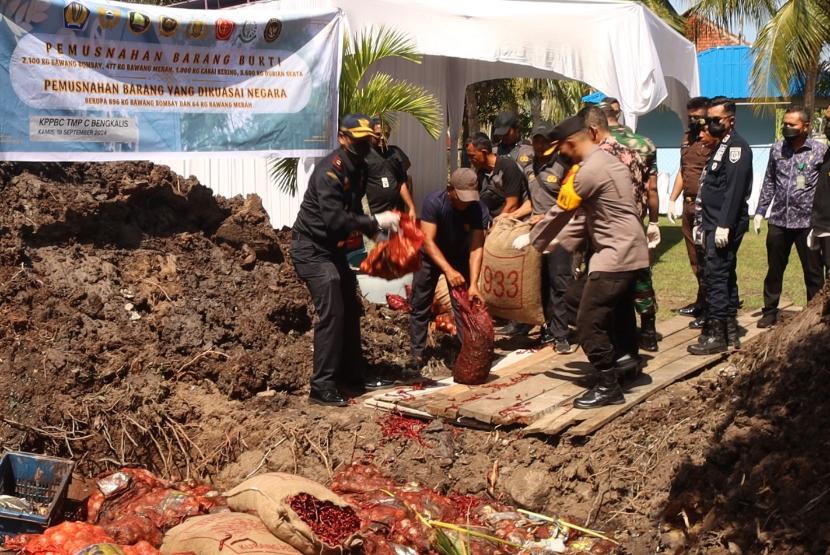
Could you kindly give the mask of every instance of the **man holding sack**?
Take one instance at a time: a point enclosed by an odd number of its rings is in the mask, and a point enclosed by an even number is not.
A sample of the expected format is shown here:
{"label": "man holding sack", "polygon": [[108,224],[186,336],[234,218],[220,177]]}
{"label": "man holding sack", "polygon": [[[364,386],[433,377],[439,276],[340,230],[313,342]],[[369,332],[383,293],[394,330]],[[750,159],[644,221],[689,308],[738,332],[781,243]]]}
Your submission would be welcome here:
{"label": "man holding sack", "polygon": [[[563,248],[571,251],[586,238],[590,241],[593,254],[589,264],[588,277],[577,318],[577,331],[580,343],[597,375],[597,384],[573,402],[575,408],[586,409],[625,403],[619,383],[617,360],[626,355],[637,355],[638,342],[634,309],[635,280],[638,272],[649,266],[649,254],[633,192],[633,183],[628,168],[611,155],[601,150],[593,142],[581,117],[573,117],[565,120],[554,129],[553,135],[560,140],[560,153],[579,165],[574,177],[567,176],[559,191],[556,203],[528,235],[519,236],[514,242],[514,248],[523,249],[530,245],[541,252]],[[570,222],[580,208],[584,214],[584,222]]]}

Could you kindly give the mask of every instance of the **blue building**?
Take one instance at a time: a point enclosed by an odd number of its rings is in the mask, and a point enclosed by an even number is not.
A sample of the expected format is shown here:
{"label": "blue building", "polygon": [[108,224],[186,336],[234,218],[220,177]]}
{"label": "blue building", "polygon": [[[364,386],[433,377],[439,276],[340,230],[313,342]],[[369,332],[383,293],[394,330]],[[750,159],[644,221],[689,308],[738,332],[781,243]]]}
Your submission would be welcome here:
{"label": "blue building", "polygon": [[[707,97],[724,96],[735,99],[737,104],[736,126],[741,135],[749,142],[753,151],[754,181],[753,191],[750,201],[750,209],[754,210],[768,161],[769,151],[776,135],[776,120],[775,109],[787,106],[788,102],[783,100],[763,106],[751,100],[750,77],[752,62],[749,45],[736,45],[713,48],[699,53],[698,60],[702,95]],[[673,111],[661,108],[640,118],[637,125],[637,131],[653,140],[658,148],[659,187],[661,202],[661,212],[665,213],[669,195],[679,168],[680,151],[679,147],[686,126]],[[584,97],[585,102],[596,102],[605,97],[600,92]],[[776,92],[771,92],[769,96],[775,96]]]}

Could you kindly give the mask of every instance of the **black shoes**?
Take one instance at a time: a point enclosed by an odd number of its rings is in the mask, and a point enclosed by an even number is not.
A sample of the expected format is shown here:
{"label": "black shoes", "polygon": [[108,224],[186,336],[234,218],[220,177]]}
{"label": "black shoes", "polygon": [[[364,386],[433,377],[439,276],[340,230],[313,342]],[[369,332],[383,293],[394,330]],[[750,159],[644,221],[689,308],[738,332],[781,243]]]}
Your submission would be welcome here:
{"label": "black shoes", "polygon": [[740,340],[740,332],[741,330],[738,324],[737,318],[729,318],[726,322],[726,329],[727,347],[738,349],[741,347]]}
{"label": "black shoes", "polygon": [[761,329],[768,328],[773,326],[777,323],[778,317],[777,312],[769,312],[763,314],[762,318],[757,322],[757,327]]}
{"label": "black shoes", "polygon": [[616,375],[617,370],[614,368],[600,373],[598,384],[579,397],[574,400],[573,407],[581,409],[589,409],[604,407],[602,406],[625,404],[625,399],[622,390],[619,385]]}
{"label": "black shoes", "polygon": [[704,329],[706,322],[706,316],[700,315],[687,325],[691,329]]}
{"label": "black shoes", "polygon": [[326,390],[318,391],[312,390],[309,395],[309,402],[312,404],[335,407],[344,407],[348,405],[348,403],[344,397],[336,390]]}
{"label": "black shoes", "polygon": [[630,382],[635,381],[642,375],[643,359],[638,355],[631,356],[627,354],[616,361],[615,371],[619,382]]}
{"label": "black shoes", "polygon": [[708,355],[720,353],[727,351],[728,347],[726,333],[726,323],[722,320],[712,320],[707,323],[708,329],[704,331],[697,344],[688,345],[687,350],[691,355]]}
{"label": "black shoes", "polygon": [[389,387],[395,384],[393,381],[377,377],[368,378],[363,382],[363,386],[368,390],[374,390]]}
{"label": "black shoes", "polygon": [[541,345],[547,345],[555,342],[556,338],[546,325],[543,325],[540,330],[540,334],[539,338]]}
{"label": "black shoes", "polygon": [[654,352],[658,351],[658,334],[656,330],[656,317],[653,315],[643,315],[639,335],[639,347],[645,351]]}
{"label": "black shoes", "polygon": [[578,345],[574,344],[571,344],[567,338],[561,338],[555,339],[554,348],[555,352],[559,354],[571,354],[577,350]]}
{"label": "black shoes", "polygon": [[677,313],[684,316],[696,317],[700,315],[701,311],[701,307],[696,303],[692,303],[677,310]]}
{"label": "black shoes", "polygon": [[506,325],[496,330],[496,334],[500,335],[509,336],[526,335],[532,329],[531,325],[514,322],[511,321]]}

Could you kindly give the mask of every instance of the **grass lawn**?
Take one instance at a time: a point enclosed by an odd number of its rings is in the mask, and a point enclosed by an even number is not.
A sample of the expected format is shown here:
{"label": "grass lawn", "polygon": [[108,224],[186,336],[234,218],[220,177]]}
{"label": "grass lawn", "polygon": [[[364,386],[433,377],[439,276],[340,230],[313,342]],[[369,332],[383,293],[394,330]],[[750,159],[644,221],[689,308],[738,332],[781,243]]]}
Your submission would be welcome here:
{"label": "grass lawn", "polygon": [[[672,309],[676,309],[694,301],[696,294],[697,285],[689,265],[686,248],[679,224],[671,226],[664,216],[661,220],[662,241],[657,250],[656,260],[653,270],[653,279],[659,307],[658,319],[663,319],[673,316]],[[738,278],[740,295],[744,302],[744,309],[757,309],[763,307],[763,282],[767,270],[766,247],[766,223],[759,236],[754,233],[750,221],[750,230],[744,237],[738,256]],[[788,300],[799,306],[806,304],[806,296],[801,266],[794,246],[785,275],[781,302]]]}

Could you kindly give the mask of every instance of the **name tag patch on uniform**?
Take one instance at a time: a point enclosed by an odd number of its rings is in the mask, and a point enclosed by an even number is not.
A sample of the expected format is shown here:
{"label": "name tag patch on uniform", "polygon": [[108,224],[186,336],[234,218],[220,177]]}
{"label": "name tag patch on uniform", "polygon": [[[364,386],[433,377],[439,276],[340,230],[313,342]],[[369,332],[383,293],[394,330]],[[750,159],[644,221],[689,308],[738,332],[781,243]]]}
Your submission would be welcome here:
{"label": "name tag patch on uniform", "polygon": [[383,188],[389,188],[390,186],[389,181],[387,177],[382,177],[381,180]]}
{"label": "name tag patch on uniform", "polygon": [[713,160],[718,162],[722,160],[724,154],[727,148],[726,144],[721,144],[717,151],[716,152],[714,158],[713,156]]}
{"label": "name tag patch on uniform", "polygon": [[729,159],[731,163],[735,163],[740,160],[742,152],[742,147],[729,147]]}

